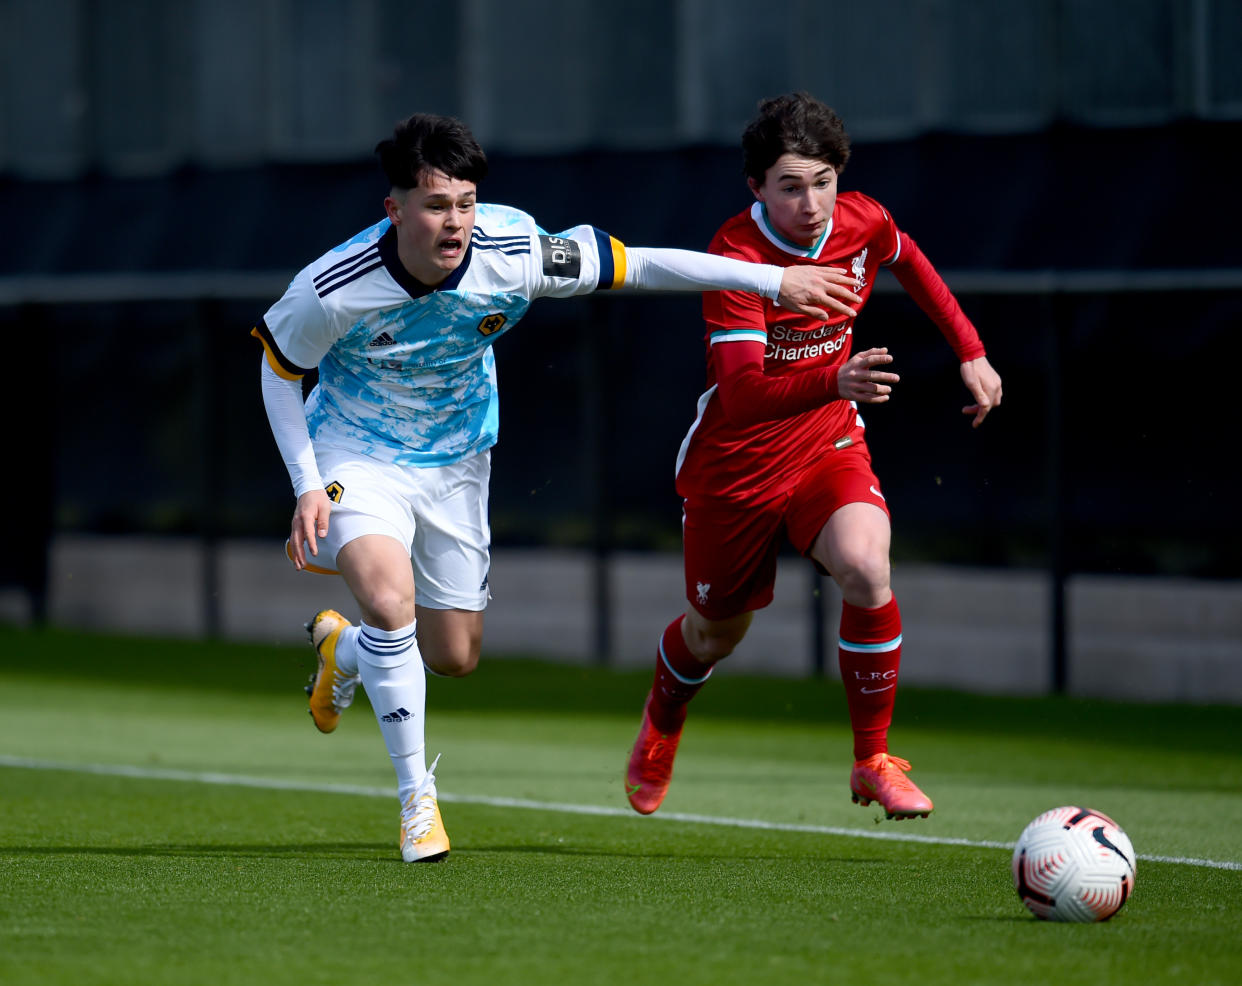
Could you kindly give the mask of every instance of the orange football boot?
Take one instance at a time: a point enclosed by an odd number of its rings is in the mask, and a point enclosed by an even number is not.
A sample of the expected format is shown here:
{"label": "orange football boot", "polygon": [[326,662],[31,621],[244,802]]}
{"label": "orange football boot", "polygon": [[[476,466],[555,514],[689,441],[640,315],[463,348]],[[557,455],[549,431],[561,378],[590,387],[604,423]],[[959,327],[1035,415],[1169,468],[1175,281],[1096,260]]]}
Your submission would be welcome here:
{"label": "orange football boot", "polygon": [[874,799],[884,807],[888,819],[903,819],[918,816],[926,818],[933,809],[933,802],[906,776],[912,765],[908,761],[882,753],[855,762],[850,779],[850,787],[853,801],[864,806],[869,806]]}
{"label": "orange football boot", "polygon": [[671,779],[673,764],[681,734],[681,728],[672,733],[662,733],[652,724],[649,713],[651,698],[650,692],[643,708],[642,723],[628,762],[626,777],[626,793],[631,806],[640,814],[650,814],[660,806],[667,792]]}

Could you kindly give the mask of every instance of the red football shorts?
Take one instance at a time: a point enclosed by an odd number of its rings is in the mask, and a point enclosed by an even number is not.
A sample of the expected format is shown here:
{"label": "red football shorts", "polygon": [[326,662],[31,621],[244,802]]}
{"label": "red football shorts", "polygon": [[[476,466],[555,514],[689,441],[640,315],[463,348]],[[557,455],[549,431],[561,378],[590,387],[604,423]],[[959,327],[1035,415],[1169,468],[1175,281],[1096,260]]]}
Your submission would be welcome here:
{"label": "red football shorts", "polygon": [[701,496],[687,497],[684,502],[683,527],[684,572],[688,602],[703,616],[711,620],[722,620],[768,606],[772,602],[778,552],[786,537],[798,552],[807,558],[829,517],[846,503],[869,502],[889,513],[871,464],[869,452],[858,428],[852,435],[855,442],[844,449],[832,450],[808,467],[791,490],[759,503],[742,503]]}

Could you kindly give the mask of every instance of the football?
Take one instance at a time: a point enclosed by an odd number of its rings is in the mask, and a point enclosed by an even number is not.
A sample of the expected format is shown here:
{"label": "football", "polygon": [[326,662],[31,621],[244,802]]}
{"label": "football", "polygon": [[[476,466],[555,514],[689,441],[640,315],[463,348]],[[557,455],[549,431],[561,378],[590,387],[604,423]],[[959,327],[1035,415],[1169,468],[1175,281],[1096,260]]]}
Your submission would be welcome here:
{"label": "football", "polygon": [[1017,841],[1012,859],[1014,885],[1023,903],[1037,917],[1044,920],[1087,923],[1107,920],[1120,910],[1134,889],[1136,869],[1135,854],[1128,836],[1114,820],[1099,812],[1076,806],[1063,806],[1043,812],[1028,824]]}

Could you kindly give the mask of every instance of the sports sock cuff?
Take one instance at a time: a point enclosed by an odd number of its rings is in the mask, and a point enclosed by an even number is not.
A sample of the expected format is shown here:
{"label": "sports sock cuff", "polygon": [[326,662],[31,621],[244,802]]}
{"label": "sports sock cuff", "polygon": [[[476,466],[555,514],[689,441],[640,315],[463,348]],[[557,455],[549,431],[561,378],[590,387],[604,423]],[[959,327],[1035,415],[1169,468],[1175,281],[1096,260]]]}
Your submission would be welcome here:
{"label": "sports sock cuff", "polygon": [[357,640],[360,629],[355,625],[351,624],[343,627],[338,637],[334,653],[337,670],[348,675],[358,675]]}
{"label": "sports sock cuff", "polygon": [[360,623],[356,646],[359,659],[377,667],[395,667],[405,663],[410,652],[418,653],[416,637],[416,620],[405,627],[394,630],[381,630],[370,626],[364,622]]}
{"label": "sports sock cuff", "polygon": [[671,674],[679,681],[686,684],[700,684],[710,677],[713,665],[706,665],[696,659],[685,644],[681,628],[684,614],[673,621],[665,630],[659,642],[658,653],[660,659]]}
{"label": "sports sock cuff", "polygon": [[851,645],[871,652],[879,647],[890,649],[901,645],[902,629],[900,613],[894,595],[888,603],[880,607],[869,609],[855,606],[843,601],[839,633],[841,646],[850,649]]}

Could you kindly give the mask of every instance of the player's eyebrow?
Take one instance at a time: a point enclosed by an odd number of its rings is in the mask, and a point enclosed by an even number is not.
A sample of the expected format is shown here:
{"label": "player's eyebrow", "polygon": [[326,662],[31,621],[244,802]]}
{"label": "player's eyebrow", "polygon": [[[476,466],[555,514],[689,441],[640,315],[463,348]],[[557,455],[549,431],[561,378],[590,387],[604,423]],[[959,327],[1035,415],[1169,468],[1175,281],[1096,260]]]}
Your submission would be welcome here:
{"label": "player's eyebrow", "polygon": [[455,196],[449,193],[441,192],[431,193],[425,197],[424,202],[431,203],[450,203],[469,199],[473,199],[477,196],[477,191],[470,191],[461,193]]}
{"label": "player's eyebrow", "polygon": [[[778,176],[778,182],[795,181],[801,179],[803,173],[785,173]],[[833,170],[831,165],[826,165],[811,175],[813,180],[818,180]]]}

